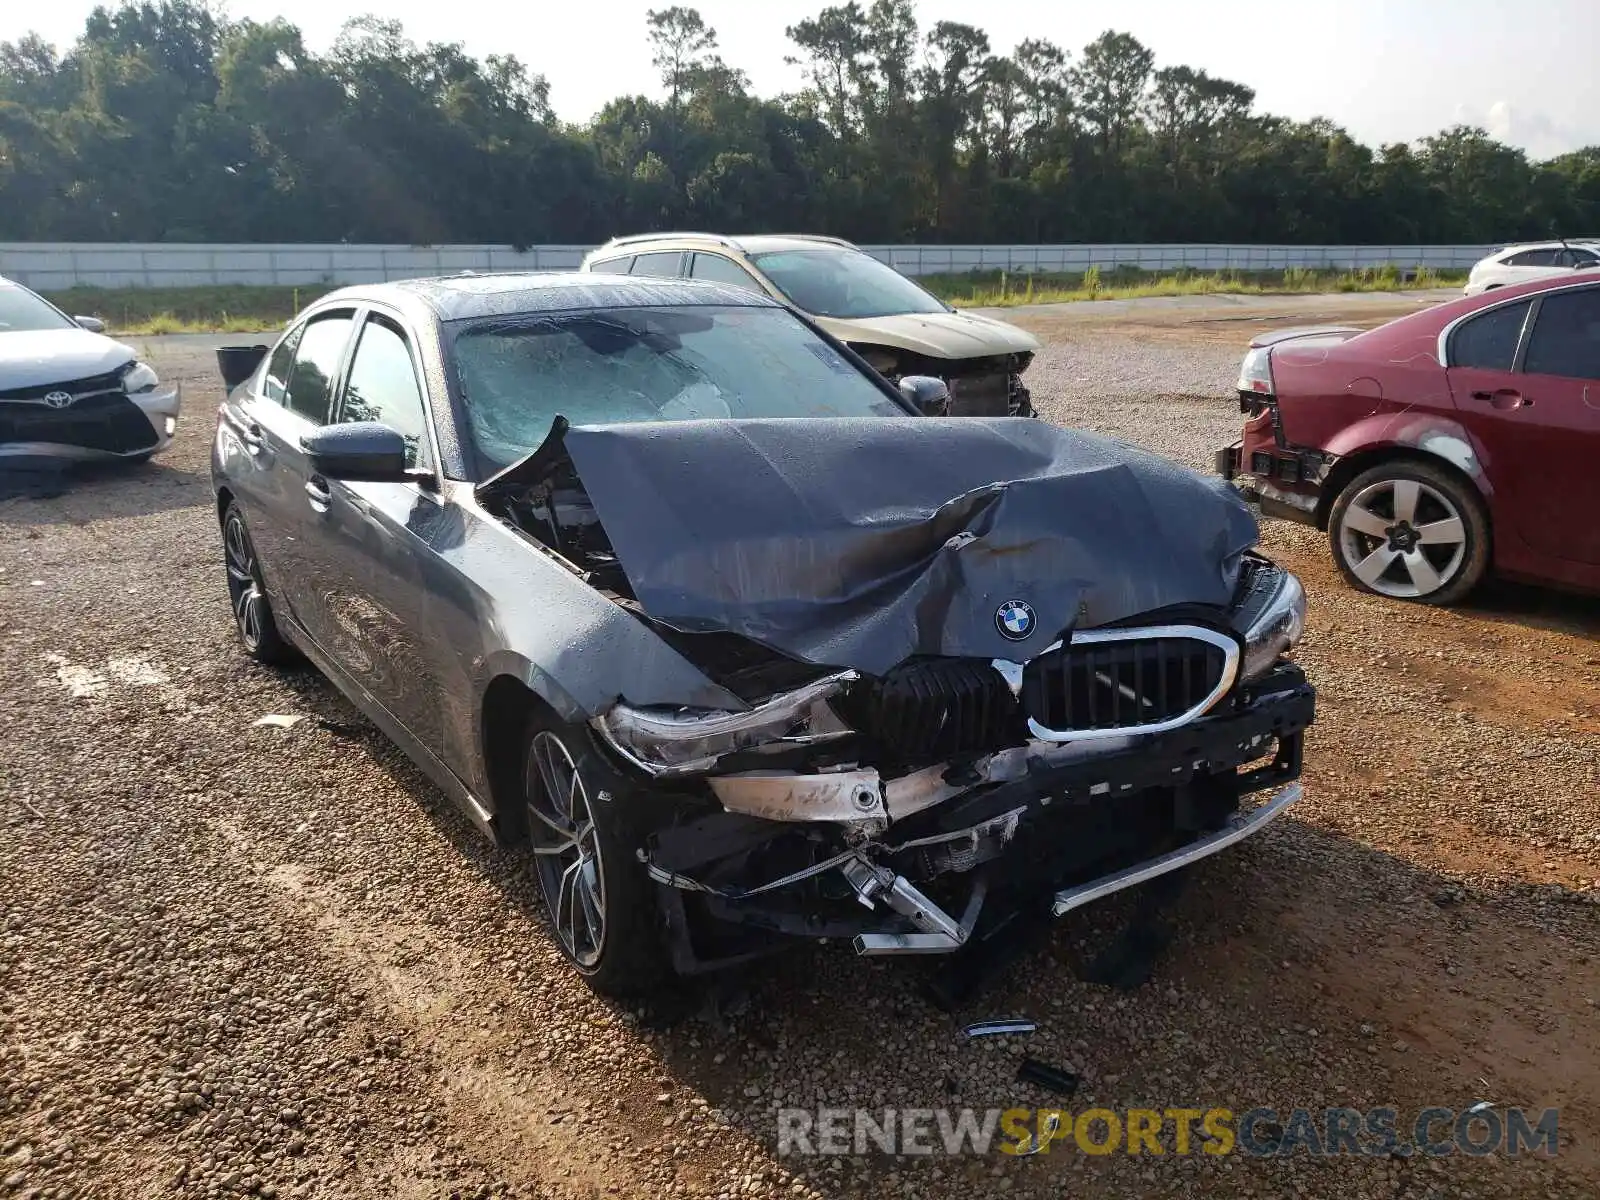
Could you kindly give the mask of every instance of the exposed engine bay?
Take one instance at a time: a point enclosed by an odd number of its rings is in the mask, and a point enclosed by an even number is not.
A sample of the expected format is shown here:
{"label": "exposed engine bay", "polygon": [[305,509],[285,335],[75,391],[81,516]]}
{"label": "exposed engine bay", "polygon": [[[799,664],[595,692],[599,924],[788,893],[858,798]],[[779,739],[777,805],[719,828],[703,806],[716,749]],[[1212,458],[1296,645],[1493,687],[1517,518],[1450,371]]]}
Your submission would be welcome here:
{"label": "exposed engine bay", "polygon": [[951,391],[950,416],[1022,417],[1035,416],[1030,393],[1022,380],[1035,355],[1031,351],[957,359],[939,358],[899,348],[852,342],[849,346],[883,376],[895,383],[906,376],[925,375],[943,379]]}

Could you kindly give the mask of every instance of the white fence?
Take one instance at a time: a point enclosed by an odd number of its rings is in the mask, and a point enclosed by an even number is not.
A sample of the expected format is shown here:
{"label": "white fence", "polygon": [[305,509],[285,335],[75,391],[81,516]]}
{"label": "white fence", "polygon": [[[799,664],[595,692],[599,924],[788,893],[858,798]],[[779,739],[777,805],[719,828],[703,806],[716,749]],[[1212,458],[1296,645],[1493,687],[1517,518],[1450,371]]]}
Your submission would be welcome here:
{"label": "white fence", "polygon": [[[506,246],[439,246],[314,244],[98,244],[0,243],[0,274],[39,290],[56,290],[73,286],[124,287],[345,284],[476,271],[575,269],[590,246],[541,245],[521,252]],[[1134,266],[1155,271],[1187,267],[1205,270],[1280,270],[1295,267],[1346,269],[1394,264],[1400,268],[1466,269],[1494,248],[1486,246],[1326,246],[1187,244],[1059,244],[1053,245],[945,246],[922,245],[866,246],[862,248],[908,275],[994,270],[1082,272],[1090,267]]]}

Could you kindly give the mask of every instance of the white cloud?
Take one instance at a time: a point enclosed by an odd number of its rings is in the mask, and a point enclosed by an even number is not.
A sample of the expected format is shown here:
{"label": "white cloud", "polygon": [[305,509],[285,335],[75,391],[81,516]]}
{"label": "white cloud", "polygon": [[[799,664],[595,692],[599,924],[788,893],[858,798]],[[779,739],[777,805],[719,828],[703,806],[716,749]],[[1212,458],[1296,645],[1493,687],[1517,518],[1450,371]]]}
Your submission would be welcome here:
{"label": "white cloud", "polygon": [[1600,139],[1593,130],[1587,135],[1578,130],[1559,124],[1543,112],[1520,109],[1503,99],[1494,101],[1485,110],[1463,104],[1456,107],[1456,118],[1459,122],[1482,127],[1498,141],[1524,149],[1534,160],[1546,159],[1574,150]]}

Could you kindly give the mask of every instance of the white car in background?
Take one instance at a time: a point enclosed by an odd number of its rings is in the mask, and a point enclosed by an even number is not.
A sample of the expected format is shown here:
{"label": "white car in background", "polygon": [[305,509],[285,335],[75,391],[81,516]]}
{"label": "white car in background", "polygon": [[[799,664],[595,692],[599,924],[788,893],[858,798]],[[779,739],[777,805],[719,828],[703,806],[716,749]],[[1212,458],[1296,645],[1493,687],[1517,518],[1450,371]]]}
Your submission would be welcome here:
{"label": "white car in background", "polygon": [[1509,246],[1495,252],[1474,265],[1464,288],[1464,296],[1474,296],[1495,288],[1565,275],[1578,271],[1600,268],[1600,243],[1584,241],[1556,241]]}
{"label": "white car in background", "polygon": [[0,276],[0,468],[43,460],[59,463],[124,459],[142,461],[166,447],[173,438],[181,404],[179,385],[162,383],[151,366],[139,360],[134,349],[103,335],[103,323],[90,316],[71,317],[23,286]]}

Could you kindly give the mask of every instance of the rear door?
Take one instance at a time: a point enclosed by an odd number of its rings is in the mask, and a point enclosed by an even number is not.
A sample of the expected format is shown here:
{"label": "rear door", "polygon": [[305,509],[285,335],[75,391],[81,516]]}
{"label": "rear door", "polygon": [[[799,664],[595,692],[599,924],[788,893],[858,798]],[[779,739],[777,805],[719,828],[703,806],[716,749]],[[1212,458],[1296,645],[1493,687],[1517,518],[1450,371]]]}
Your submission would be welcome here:
{"label": "rear door", "polygon": [[1559,559],[1600,566],[1600,286],[1548,292],[1536,301],[1521,363],[1523,405],[1509,409],[1493,406],[1488,420],[1499,424],[1509,455],[1523,463],[1523,479],[1536,483],[1522,508],[1526,522],[1521,535],[1532,546]]}
{"label": "rear door", "polygon": [[427,540],[437,534],[444,507],[434,475],[437,459],[415,336],[397,315],[369,309],[360,320],[344,383],[335,396],[332,423],[378,421],[402,434],[415,480],[404,482],[354,482],[312,477],[324,494],[309,507],[303,556],[318,586],[307,619],[311,633],[326,654],[433,752],[442,757],[441,697],[435,660],[442,649],[427,636],[426,560],[434,557]]}
{"label": "rear door", "polygon": [[1496,514],[1522,542],[1542,554],[1579,563],[1600,563],[1600,376],[1600,286],[1547,293],[1477,315],[1455,329],[1446,351],[1451,392],[1463,421],[1481,446],[1496,496]]}
{"label": "rear door", "polygon": [[1568,270],[1563,261],[1563,251],[1559,248],[1542,248],[1523,251],[1508,258],[1504,264],[1513,270],[1505,272],[1504,282],[1510,284],[1531,282],[1536,280],[1558,276]]}
{"label": "rear door", "polygon": [[252,453],[262,485],[255,500],[261,515],[249,525],[276,601],[307,631],[316,634],[307,618],[312,610],[317,581],[309,575],[306,538],[315,500],[307,489],[312,480],[300,438],[328,422],[334,385],[341,372],[356,313],[352,307],[321,311],[308,318],[292,341],[287,338],[273,354],[259,390],[243,403],[244,437],[255,445]]}

